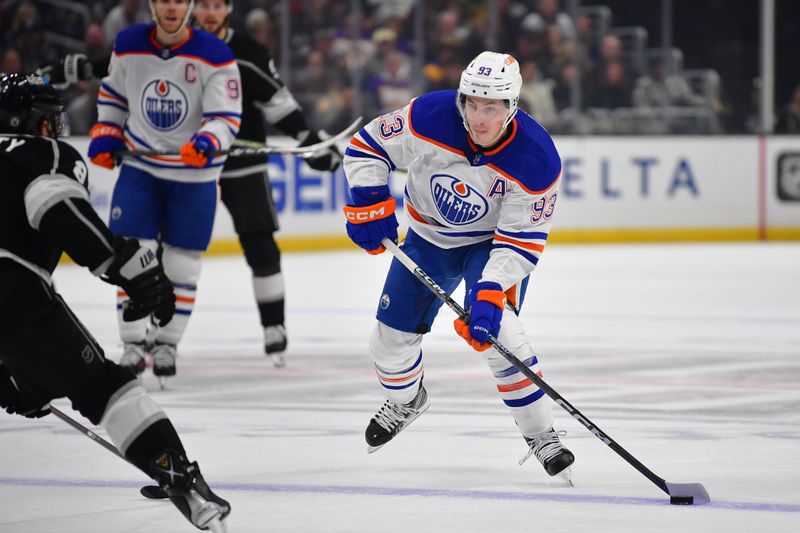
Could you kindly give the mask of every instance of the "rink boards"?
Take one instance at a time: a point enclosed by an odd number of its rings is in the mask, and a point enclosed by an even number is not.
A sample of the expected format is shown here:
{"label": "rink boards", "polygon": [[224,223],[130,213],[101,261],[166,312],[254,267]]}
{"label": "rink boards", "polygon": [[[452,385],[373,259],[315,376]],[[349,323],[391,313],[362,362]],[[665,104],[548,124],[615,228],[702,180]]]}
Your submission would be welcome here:
{"label": "rink boards", "polygon": [[[550,242],[614,242],[724,240],[800,240],[800,136],[758,136],[706,137],[556,137],[563,166],[558,202],[558,216]],[[272,155],[267,164],[281,224],[279,240],[285,250],[329,249],[351,246],[345,234],[341,210],[348,200],[347,184],[341,169],[334,173],[313,171],[299,158],[289,155]],[[90,183],[94,205],[103,218],[107,219],[116,173],[91,165]],[[222,207],[217,213],[211,251],[222,253],[239,251],[230,216]],[[402,210],[403,173],[391,176],[390,185]],[[88,138],[69,139],[81,153],[86,154]]]}

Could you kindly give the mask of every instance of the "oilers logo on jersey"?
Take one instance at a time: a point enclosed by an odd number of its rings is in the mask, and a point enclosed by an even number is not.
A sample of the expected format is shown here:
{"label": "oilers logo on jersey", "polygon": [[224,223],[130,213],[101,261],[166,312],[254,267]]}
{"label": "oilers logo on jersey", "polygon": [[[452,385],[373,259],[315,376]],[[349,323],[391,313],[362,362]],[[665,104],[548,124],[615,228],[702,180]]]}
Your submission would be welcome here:
{"label": "oilers logo on jersey", "polygon": [[456,226],[468,225],[484,217],[488,211],[488,202],[483,195],[463,181],[453,176],[442,174],[436,174],[431,177],[431,191],[435,206],[443,218],[448,222]]}
{"label": "oilers logo on jersey", "polygon": [[156,79],[147,84],[143,90],[141,100],[142,112],[152,127],[160,131],[170,131],[179,127],[188,114],[188,98],[180,86],[167,79]]}

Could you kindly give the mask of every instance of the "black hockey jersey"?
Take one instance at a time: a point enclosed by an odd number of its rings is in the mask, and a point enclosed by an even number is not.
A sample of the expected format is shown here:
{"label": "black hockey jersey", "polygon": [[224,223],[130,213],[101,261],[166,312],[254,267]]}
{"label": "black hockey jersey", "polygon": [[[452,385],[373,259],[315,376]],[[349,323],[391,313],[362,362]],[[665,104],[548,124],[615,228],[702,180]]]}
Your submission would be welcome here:
{"label": "black hockey jersey", "polygon": [[[247,34],[229,29],[225,41],[235,56],[240,73],[242,86],[242,119],[238,135],[239,139],[262,143],[266,142],[267,130],[267,123],[274,125],[283,132],[296,138],[303,131],[309,129],[300,106],[282,82],[269,51]],[[251,166],[264,164],[264,156],[257,156],[253,158],[245,157],[228,158],[221,177],[235,177],[229,172]]]}
{"label": "black hockey jersey", "polygon": [[0,135],[0,261],[13,261],[48,281],[63,251],[67,251],[75,261],[94,270],[100,268],[113,257],[112,235],[91,207],[89,200],[87,166],[77,151],[67,143],[44,137],[24,135]]}

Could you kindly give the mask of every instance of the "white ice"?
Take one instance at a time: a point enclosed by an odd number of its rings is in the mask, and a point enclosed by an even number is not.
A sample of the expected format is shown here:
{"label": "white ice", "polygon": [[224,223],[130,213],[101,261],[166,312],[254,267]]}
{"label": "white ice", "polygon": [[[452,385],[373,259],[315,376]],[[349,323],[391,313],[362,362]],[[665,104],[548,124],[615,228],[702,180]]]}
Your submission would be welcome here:
{"label": "white ice", "polygon": [[[379,452],[368,456],[362,432],[383,398],[366,349],[389,255],[374,257],[354,251],[284,255],[290,341],[286,369],[273,369],[260,350],[261,335],[247,268],[242,257],[206,258],[195,311],[180,350],[178,374],[162,392],[148,370],[142,382],[173,420],[192,459],[199,461],[209,483],[233,505],[228,532],[662,532],[800,532],[800,244],[752,243],[626,246],[549,246],[531,284],[522,314],[548,383],[645,465],[669,482],[701,482],[713,498],[710,506],[669,506],[667,496],[554,403],[556,427],[569,431],[565,442],[576,455],[571,489],[546,476],[535,460],[517,465],[526,450],[481,358],[452,332],[452,312],[445,307],[424,344],[427,389],[432,401],[430,410]],[[4,415],[0,419],[0,533],[175,532],[194,530],[169,503],[143,500],[137,491],[147,477],[53,416],[34,421]],[[112,289],[77,267],[61,267],[55,276],[61,293],[114,359],[119,355]],[[88,424],[62,399],[54,404]]]}

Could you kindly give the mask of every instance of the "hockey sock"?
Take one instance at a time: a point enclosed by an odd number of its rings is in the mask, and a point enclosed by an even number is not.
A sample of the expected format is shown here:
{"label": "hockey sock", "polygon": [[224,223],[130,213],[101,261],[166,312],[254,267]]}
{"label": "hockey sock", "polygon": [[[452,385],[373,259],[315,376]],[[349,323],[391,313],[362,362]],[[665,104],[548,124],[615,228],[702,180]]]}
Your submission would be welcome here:
{"label": "hockey sock", "polygon": [[[510,410],[523,435],[531,435],[552,427],[553,418],[552,412],[543,392],[529,379],[513,366],[493,348],[483,353],[494,376],[497,388],[504,403]],[[498,340],[511,351],[536,374],[541,376],[538,361],[525,335],[519,318],[511,310],[505,310]]]}
{"label": "hockey sock", "polygon": [[272,325],[284,324],[285,320],[285,315],[284,281],[281,271],[267,276],[258,276],[254,275],[252,280],[255,298],[258,306],[261,323],[264,327]]}
{"label": "hockey sock", "polygon": [[167,276],[174,285],[176,297],[176,311],[174,317],[166,326],[159,328],[156,337],[156,343],[177,345],[181,339],[183,335],[194,307],[198,280],[202,264],[201,259],[201,252],[179,248],[164,244],[163,247],[162,260]]}
{"label": "hockey sock", "polygon": [[387,397],[398,403],[405,404],[414,399],[417,395],[424,372],[422,353],[420,347],[423,335],[396,330],[378,322],[370,339],[370,354],[375,366],[377,377]]}

